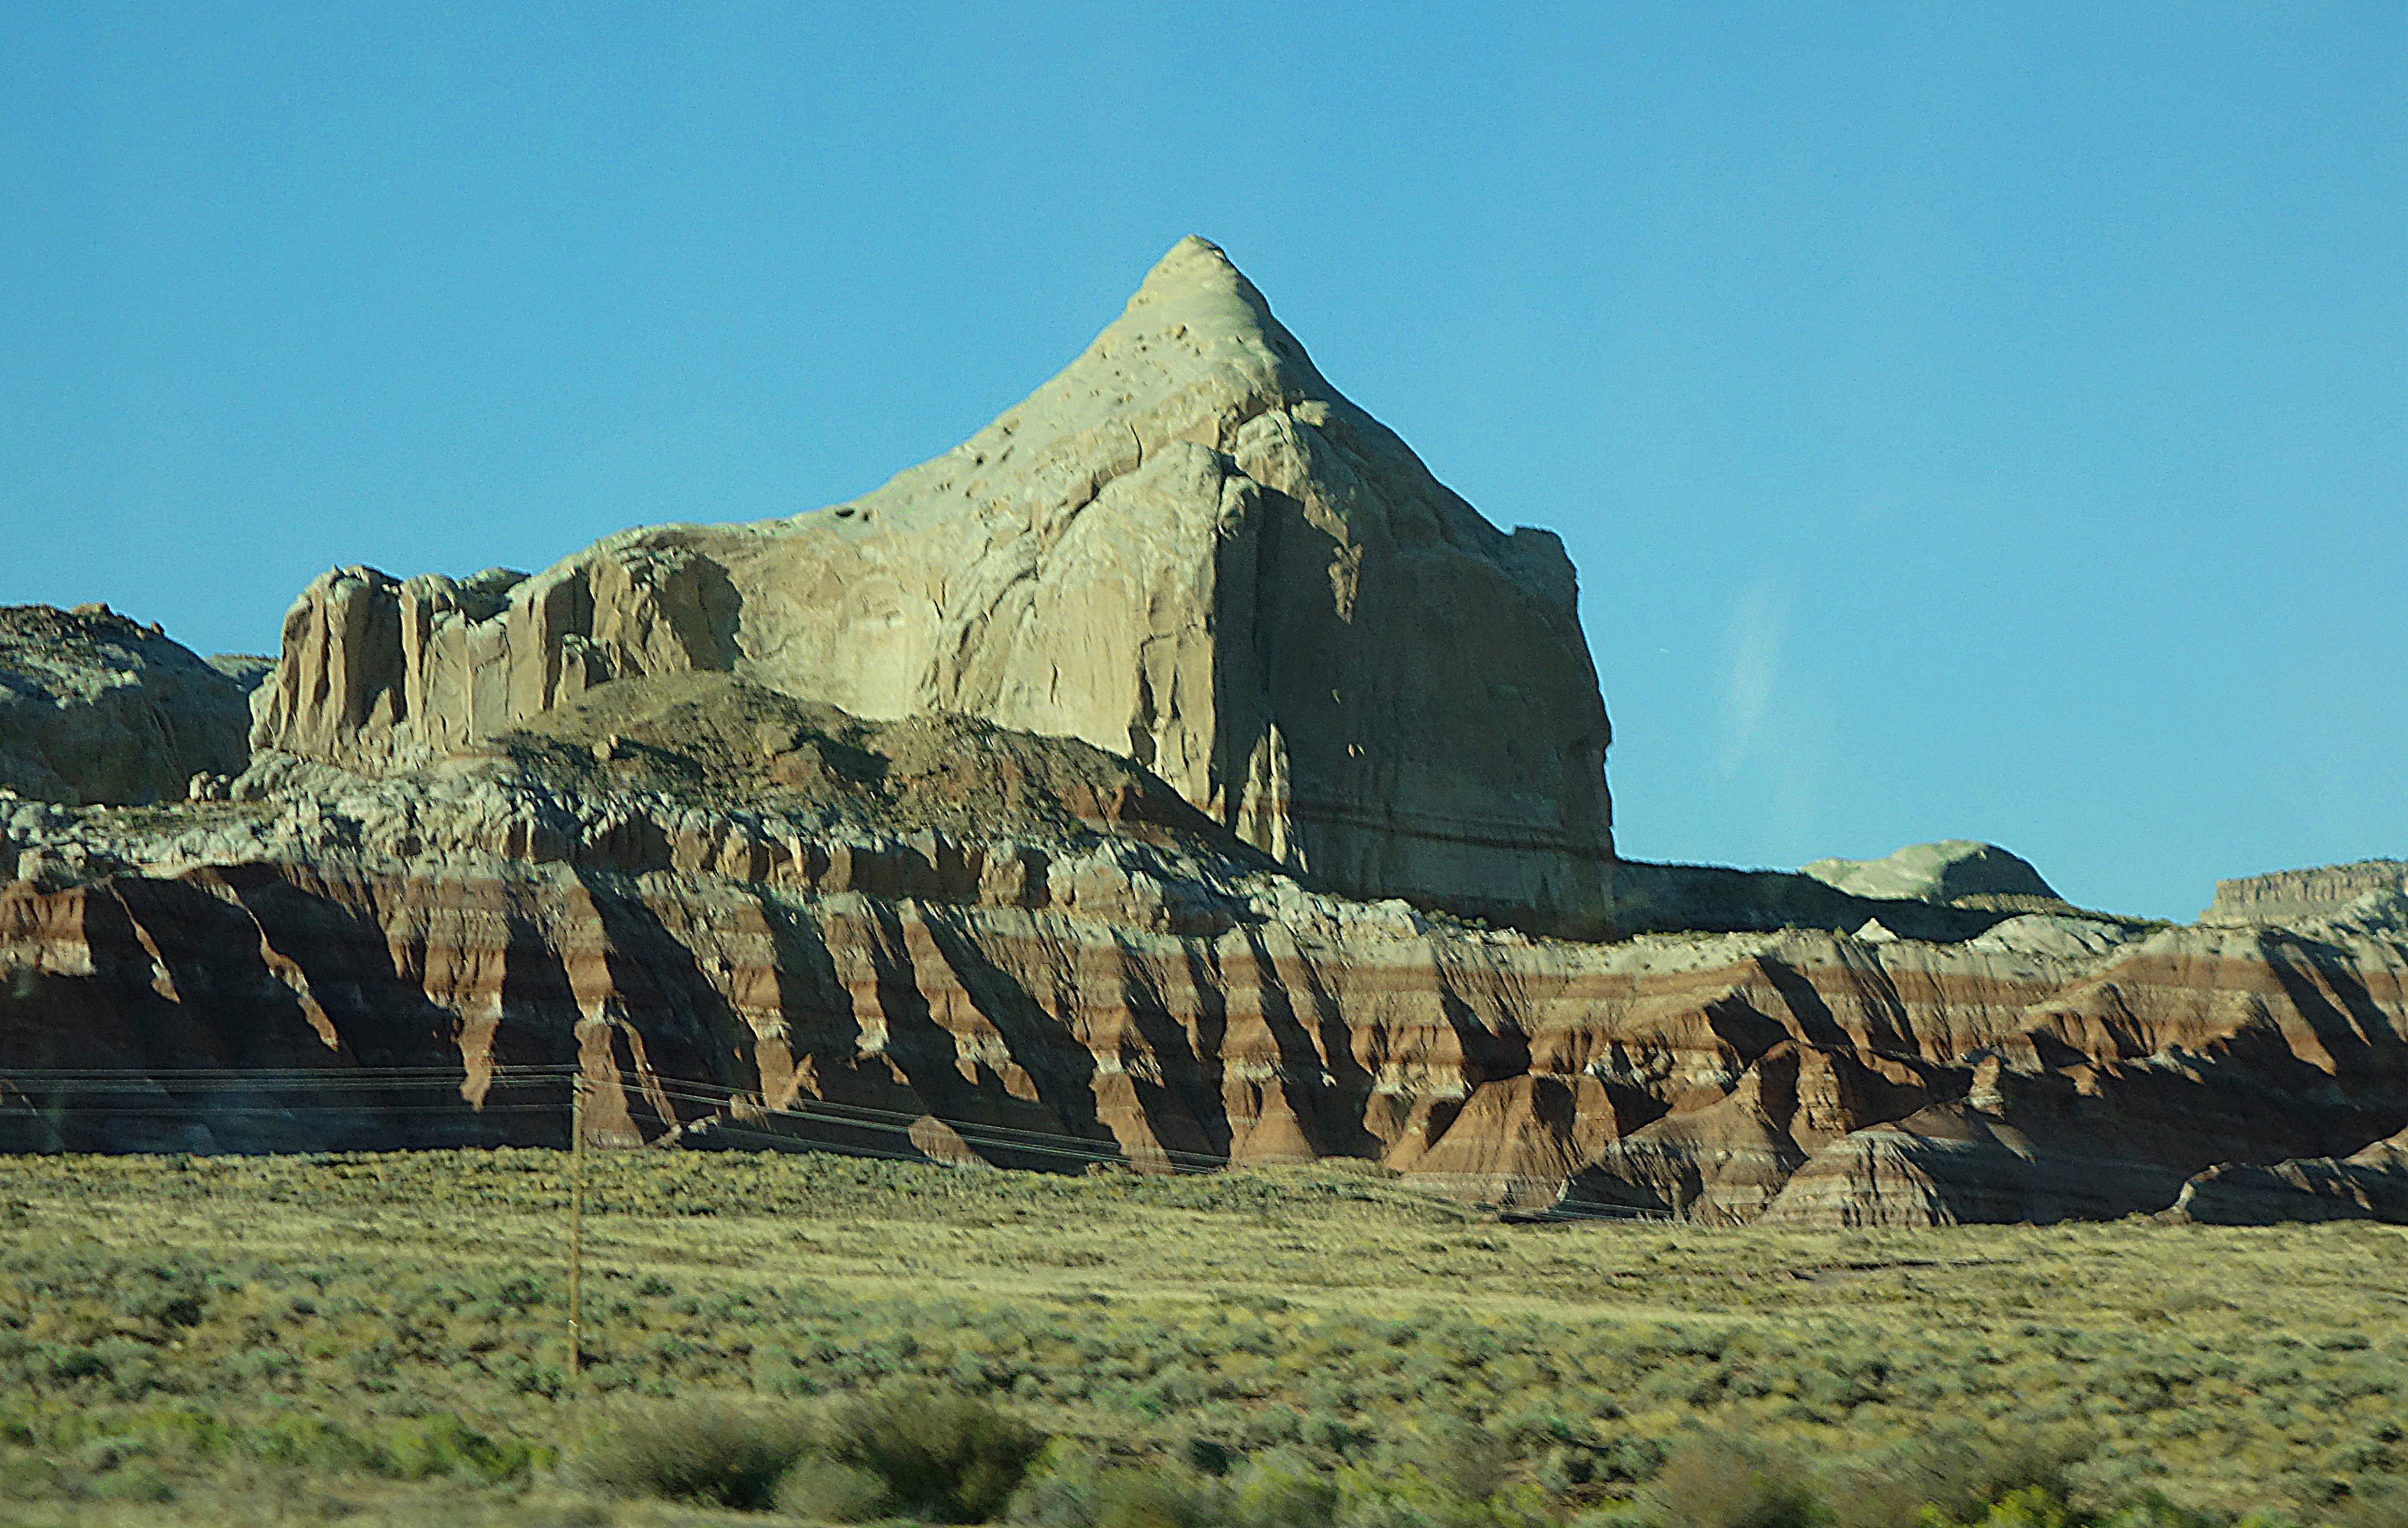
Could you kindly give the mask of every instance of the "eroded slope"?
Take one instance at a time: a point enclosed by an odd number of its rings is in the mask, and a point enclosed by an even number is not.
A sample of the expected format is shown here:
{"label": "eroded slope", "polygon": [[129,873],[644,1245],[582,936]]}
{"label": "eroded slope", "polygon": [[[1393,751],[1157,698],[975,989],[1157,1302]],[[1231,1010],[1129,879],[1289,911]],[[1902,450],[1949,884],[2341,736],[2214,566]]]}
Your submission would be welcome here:
{"label": "eroded slope", "polygon": [[[19,805],[7,819],[27,875],[0,894],[0,1062],[15,1068],[136,1068],[159,1083],[139,1110],[53,1079],[15,1082],[5,1125],[15,1147],[250,1149],[556,1140],[563,1117],[501,1068],[573,1064],[595,1084],[595,1139],[622,1144],[798,1144],[1039,1168],[1109,1159],[1155,1168],[1365,1157],[1455,1196],[1498,1206],[1829,1224],[2046,1219],[2168,1209],[2193,1176],[2218,1165],[2347,1157],[2408,1125],[2408,920],[2382,907],[2297,930],[2157,929],[2067,915],[1988,913],[1972,937],[1871,940],[1835,930],[1649,935],[1609,944],[1550,941],[1308,890],[1195,818],[1157,813],[1142,771],[1076,745],[945,720],[868,725],[714,677],[596,699],[428,771],[368,779],[285,759],[257,766],[231,800],[142,814]],[[452,1069],[453,1102],[266,1083],[234,1097],[175,1074],[195,1067],[307,1069],[329,1078],[383,1065]]]}

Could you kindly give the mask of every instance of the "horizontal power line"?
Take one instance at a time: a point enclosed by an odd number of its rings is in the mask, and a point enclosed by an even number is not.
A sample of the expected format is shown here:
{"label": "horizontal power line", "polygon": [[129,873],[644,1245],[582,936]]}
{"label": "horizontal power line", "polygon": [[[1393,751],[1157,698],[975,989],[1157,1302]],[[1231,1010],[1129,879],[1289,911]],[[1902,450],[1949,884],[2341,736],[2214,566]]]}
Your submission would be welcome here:
{"label": "horizontal power line", "polygon": [[[495,1101],[435,1104],[212,1103],[182,1108],[161,1103],[160,1095],[176,1089],[390,1091],[468,1086],[469,1074],[448,1067],[337,1068],[34,1069],[0,1069],[0,1119],[100,1116],[206,1123],[208,1117],[284,1117],[302,1115],[445,1116],[459,1118],[565,1113],[567,1105]],[[640,1113],[647,1103],[684,1103],[711,1112],[690,1119],[665,1118],[680,1136],[703,1124],[714,1134],[744,1136],[867,1158],[937,1161],[925,1149],[883,1152],[866,1145],[796,1138],[767,1126],[786,1121],[904,1137],[931,1123],[950,1129],[968,1146],[1090,1164],[1128,1161],[1132,1155],[1116,1140],[824,1100],[803,1100],[785,1107],[771,1108],[754,1092],[674,1079],[623,1078],[615,1085]],[[1634,1154],[1662,1154],[1674,1175],[1703,1177],[1717,1163],[1768,1162],[1782,1168],[1784,1181],[1817,1153],[1794,1160],[1786,1153],[1748,1146],[1688,1147],[1624,1136],[1613,1142]],[[2200,1168],[2085,1152],[2037,1150],[2028,1157],[2000,1145],[2003,1156],[2034,1171],[2110,1168],[2186,1178]],[[491,1066],[478,1079],[502,1088],[572,1082],[582,1074],[578,1065],[566,1064]],[[1673,1219],[1679,1211],[1575,1201],[1539,1213],[1560,1218]],[[1161,1147],[1146,1156],[1185,1172],[1211,1172],[1235,1165],[1229,1157]],[[27,1085],[46,1085],[80,1095],[115,1093],[150,1104],[82,1104],[38,1100]],[[1908,1136],[1906,1149],[1972,1147],[1978,1144]],[[740,1108],[756,1117],[752,1123],[733,1113]]]}

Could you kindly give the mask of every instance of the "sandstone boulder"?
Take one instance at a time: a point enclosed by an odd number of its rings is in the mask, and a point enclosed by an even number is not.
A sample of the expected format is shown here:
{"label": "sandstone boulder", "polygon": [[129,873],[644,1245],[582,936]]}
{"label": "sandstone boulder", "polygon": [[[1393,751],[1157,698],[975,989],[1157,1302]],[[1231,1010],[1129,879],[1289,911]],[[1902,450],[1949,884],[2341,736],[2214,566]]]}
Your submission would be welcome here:
{"label": "sandstone boulder", "polygon": [[171,640],[156,625],[145,627],[96,604],[67,610],[33,605],[0,608],[0,783],[28,796],[69,803],[133,804],[183,799],[193,775],[239,773],[248,758],[246,685]]}
{"label": "sandstone boulder", "polygon": [[499,569],[465,581],[338,569],[312,584],[288,616],[278,670],[257,696],[254,744],[362,769],[414,764],[457,750],[621,677],[719,670],[869,719],[953,711],[1035,733],[1076,738],[1137,759],[1195,806],[1295,871],[1350,894],[1405,897],[1569,932],[1601,932],[1611,920],[1612,846],[1602,759],[1611,732],[1578,618],[1575,576],[1557,537],[1538,529],[1498,530],[1433,477],[1400,440],[1327,384],[1250,282],[1211,244],[1190,238],[1165,257],[1116,321],[1067,370],[967,442],[856,501],[776,522],[627,531],[531,578]]}

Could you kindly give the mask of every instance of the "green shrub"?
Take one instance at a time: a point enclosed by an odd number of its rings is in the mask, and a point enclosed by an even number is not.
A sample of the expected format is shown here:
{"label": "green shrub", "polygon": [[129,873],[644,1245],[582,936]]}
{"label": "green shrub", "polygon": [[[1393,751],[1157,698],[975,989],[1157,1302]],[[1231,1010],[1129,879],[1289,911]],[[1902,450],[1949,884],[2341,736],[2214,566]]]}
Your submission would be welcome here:
{"label": "green shrub", "polygon": [[244,1457],[265,1463],[333,1470],[356,1470],[376,1464],[382,1451],[357,1437],[337,1423],[300,1413],[264,1417],[230,1431],[227,1442]]}
{"label": "green shrub", "polygon": [[907,1380],[839,1404],[829,1413],[824,1447],[828,1459],[869,1474],[883,1483],[891,1510],[943,1523],[983,1522],[1001,1512],[1046,1443],[1043,1434],[982,1402],[920,1382]]}
{"label": "green shrub", "polygon": [[2217,1514],[2184,1507],[2157,1492],[2148,1492],[2115,1511],[2104,1521],[2104,1528],[2223,1528],[2231,1521],[2229,1514]]}
{"label": "green shrub", "polygon": [[1104,1466],[1083,1449],[1074,1455],[1053,1449],[1010,1503],[1010,1521],[1026,1528],[1288,1528],[1291,1522],[1324,1528],[1333,1521],[1334,1492],[1317,1499],[1318,1514],[1307,1518],[1258,1517],[1221,1481],[1197,1478],[1165,1469]]}
{"label": "green shrub", "polygon": [[1837,1528],[1920,1528],[1928,1514],[1951,1522],[1981,1522],[1993,1504],[2020,1490],[2036,1487],[2060,1501],[2071,1495],[2069,1470],[2092,1451],[2088,1439],[2074,1432],[1986,1429],[1959,1424],[1936,1428],[1911,1443],[1852,1456],[1833,1463],[1821,1472],[1825,1496]]}
{"label": "green shrub", "polygon": [[396,1428],[386,1443],[382,1463],[387,1472],[406,1480],[447,1477],[499,1481],[524,1475],[535,1463],[535,1450],[522,1441],[496,1442],[452,1414],[439,1413]]}
{"label": "green shrub", "polygon": [[783,1511],[810,1520],[843,1524],[871,1521],[883,1514],[887,1499],[886,1483],[870,1472],[826,1458],[806,1455],[789,1468],[776,1489],[776,1505]]}
{"label": "green shrub", "polygon": [[2354,1498],[2333,1516],[2343,1528],[2408,1528],[2408,1486],[2392,1485]]}
{"label": "green shrub", "polygon": [[585,1474],[611,1492],[742,1509],[765,1509],[775,1504],[781,1478],[804,1454],[810,1439],[807,1426],[792,1417],[738,1410],[723,1405],[706,1404],[623,1412],[589,1444],[584,1460]]}
{"label": "green shrub", "polygon": [[1236,1482],[1237,1521],[1251,1528],[1319,1528],[1334,1521],[1340,1496],[1332,1482],[1283,1460],[1258,1462],[1244,1471]]}
{"label": "green shrub", "polygon": [[174,1500],[175,1490],[156,1466],[146,1461],[136,1461],[93,1478],[86,1488],[86,1493],[98,1500],[145,1504],[160,1504]]}
{"label": "green shrub", "polygon": [[1989,1506],[1985,1514],[1973,1521],[1974,1528],[2076,1528],[2081,1521],[2064,1500],[2044,1487],[2032,1486],[2012,1491]]}
{"label": "green shrub", "polygon": [[1504,1484],[1514,1460],[1508,1443],[1484,1428],[1457,1421],[1433,1430],[1420,1464],[1428,1478],[1454,1498],[1466,1504],[1484,1503]]}
{"label": "green shrub", "polygon": [[0,1451],[0,1500],[42,1500],[67,1493],[77,1482],[53,1461],[42,1456]]}
{"label": "green shrub", "polygon": [[1706,1433],[1683,1443],[1670,1451],[1646,1495],[1668,1528],[1815,1528],[1828,1518],[1803,1471],[1785,1457],[1750,1440]]}
{"label": "green shrub", "polygon": [[1094,1528],[1099,1510],[1101,1472],[1091,1451],[1057,1438],[1041,1450],[1009,1505],[1009,1520],[1026,1528]]}
{"label": "green shrub", "polygon": [[1103,1476],[1097,1492],[1095,1528],[1223,1528],[1231,1521],[1221,1491],[1155,1470],[1122,1469]]}

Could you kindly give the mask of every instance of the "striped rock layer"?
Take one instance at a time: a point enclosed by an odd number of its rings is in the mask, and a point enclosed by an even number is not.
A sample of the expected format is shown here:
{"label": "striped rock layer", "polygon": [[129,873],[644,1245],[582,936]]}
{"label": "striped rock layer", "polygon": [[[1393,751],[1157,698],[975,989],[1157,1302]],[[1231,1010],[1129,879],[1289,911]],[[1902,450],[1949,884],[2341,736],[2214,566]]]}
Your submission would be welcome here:
{"label": "striped rock layer", "polygon": [[[2408,1125],[2408,939],[2395,930],[2171,929],[2108,938],[2019,916],[1963,943],[1868,942],[1819,931],[1644,937],[1608,945],[1536,940],[1268,884],[1182,924],[1141,870],[991,878],[886,864],[858,889],[826,855],[811,878],[623,868],[486,852],[407,861],[329,850],[312,856],[22,880],[0,889],[0,1148],[261,1150],[565,1141],[565,1088],[511,1068],[573,1065],[589,1083],[588,1138],[608,1145],[815,1145],[940,1160],[1059,1168],[1109,1160],[1148,1170],[1363,1157],[1438,1190],[1514,1211],[1563,1209],[1811,1224],[1912,1224],[2107,1216],[2168,1209],[2194,1175],[2223,1166],[2349,1157]],[[139,1073],[134,1090],[60,1076],[81,1068]],[[198,1073],[243,1070],[237,1087]]]}

